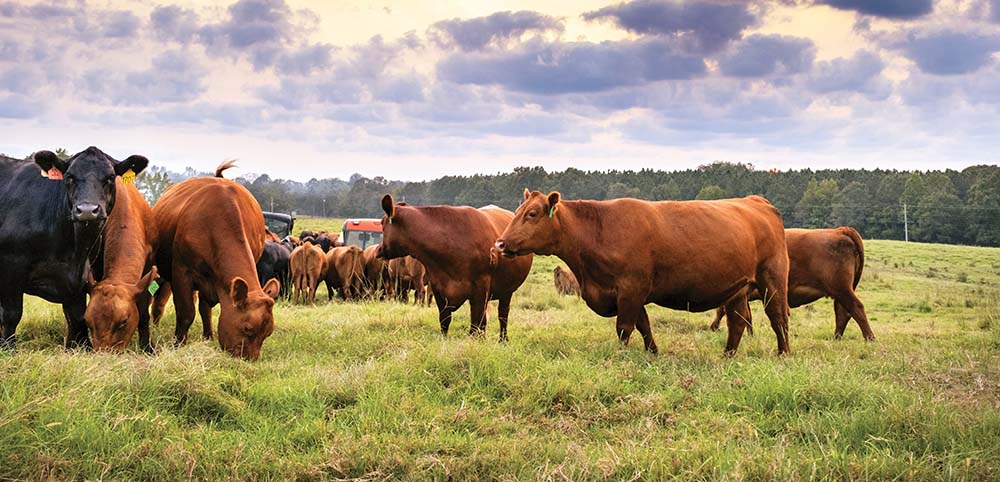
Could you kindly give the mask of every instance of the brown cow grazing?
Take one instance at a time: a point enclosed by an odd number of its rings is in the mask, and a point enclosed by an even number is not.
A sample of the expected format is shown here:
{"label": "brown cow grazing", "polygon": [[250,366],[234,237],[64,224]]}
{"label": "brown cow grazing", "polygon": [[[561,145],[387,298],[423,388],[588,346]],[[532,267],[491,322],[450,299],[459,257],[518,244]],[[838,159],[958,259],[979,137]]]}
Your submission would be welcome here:
{"label": "brown cow grazing", "polygon": [[362,294],[364,274],[364,258],[362,250],[355,245],[332,248],[326,255],[326,268],[325,280],[328,290],[328,300],[333,300],[334,289],[339,289],[341,296],[344,300],[351,301],[360,298]]}
{"label": "brown cow grazing", "polygon": [[392,285],[389,280],[388,263],[377,256],[377,244],[364,249],[363,256],[365,271],[364,281],[366,296],[375,299],[388,300],[392,295],[391,291]]}
{"label": "brown cow grazing", "polygon": [[414,289],[414,304],[425,303],[426,294],[425,289],[425,282],[426,270],[420,262],[411,256],[407,256],[391,260],[388,265],[389,275],[395,291],[397,300],[407,304],[409,300],[409,291]]}
{"label": "brown cow grazing", "polygon": [[91,296],[85,312],[85,319],[90,330],[94,349],[121,352],[130,341],[132,336],[138,328],[140,347],[148,352],[152,351],[149,329],[149,285],[156,276],[156,270],[153,266],[153,248],[157,234],[151,208],[133,184],[125,184],[120,177],[115,180],[116,197],[115,208],[109,216],[104,232],[103,279],[91,288]]}
{"label": "brown cow grazing", "polygon": [[570,270],[565,269],[561,266],[557,266],[554,270],[554,284],[557,291],[560,295],[580,295],[580,287],[576,278]]}
{"label": "brown cow grazing", "polygon": [[221,347],[232,355],[254,361],[259,357],[263,341],[274,331],[273,298],[279,292],[279,283],[274,278],[261,287],[256,272],[256,263],[263,251],[265,227],[261,208],[250,193],[238,183],[217,177],[189,179],[169,187],[152,209],[158,233],[156,263],[161,275],[171,284],[177,320],[175,332],[175,342],[182,345],[187,339],[187,334],[195,315],[194,292],[198,290],[199,302],[209,307],[221,303],[221,312],[218,323],[218,337]]}
{"label": "brown cow grazing", "polygon": [[301,296],[302,303],[315,304],[315,294],[319,281],[323,279],[326,272],[326,256],[320,247],[306,241],[292,252],[289,263],[294,288],[293,303],[298,304]]}
{"label": "brown cow grazing", "polygon": [[563,201],[557,191],[546,195],[525,189],[524,199],[513,220],[495,244],[505,257],[532,254],[556,255],[567,264],[580,283],[582,297],[593,311],[602,316],[617,316],[617,332],[621,342],[626,344],[634,328],[641,332],[648,352],[657,352],[645,306],[651,302],[668,308],[698,312],[726,305],[729,322],[729,336],[725,352],[736,353],[745,325],[734,321],[747,313],[746,294],[749,287],[757,287],[767,294],[766,310],[777,338],[779,353],[788,353],[788,307],[786,293],[788,262],[781,216],[771,204],[759,196],[715,201],[674,201],[650,202],[627,198],[604,201]]}
{"label": "brown cow grazing", "polygon": [[494,242],[513,217],[512,212],[498,208],[477,209],[470,207],[435,206],[420,207],[396,204],[391,195],[386,194],[381,202],[385,215],[382,220],[383,238],[378,250],[379,257],[390,259],[411,255],[423,264],[429,277],[439,311],[439,317],[442,334],[446,335],[454,312],[468,299],[470,303],[470,334],[485,333],[488,300],[495,299],[499,301],[500,341],[507,341],[507,323],[512,295],[526,279],[532,265],[532,256],[526,256],[514,259],[500,259],[498,252],[493,249]]}
{"label": "brown cow grazing", "polygon": [[[835,338],[841,338],[849,321],[853,317],[857,322],[866,341],[874,341],[875,337],[870,327],[863,304],[854,292],[861,278],[864,262],[864,247],[860,234],[851,227],[841,227],[834,229],[789,229],[785,231],[789,260],[788,301],[791,309],[811,303],[823,297],[833,297],[836,324],[835,329]],[[725,310],[719,309],[710,329],[717,330]],[[761,300],[761,294],[756,291],[750,291],[749,300]]]}

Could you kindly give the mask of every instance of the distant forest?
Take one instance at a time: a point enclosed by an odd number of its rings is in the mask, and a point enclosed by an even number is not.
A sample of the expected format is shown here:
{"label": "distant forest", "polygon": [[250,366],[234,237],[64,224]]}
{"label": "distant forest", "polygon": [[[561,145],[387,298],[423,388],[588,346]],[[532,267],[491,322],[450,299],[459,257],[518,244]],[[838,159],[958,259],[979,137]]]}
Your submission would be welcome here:
{"label": "distant forest", "polygon": [[[670,172],[644,169],[640,171],[585,171],[573,169],[551,173],[540,167],[522,167],[510,172],[491,175],[447,176],[428,181],[414,182],[391,181],[382,177],[368,178],[356,174],[349,179],[313,179],[305,183],[272,178],[267,175],[247,175],[236,179],[251,191],[265,210],[321,216],[352,217],[380,217],[379,199],[385,192],[414,205],[497,205],[514,211],[520,202],[524,187],[545,192],[558,189],[565,199],[603,199],[630,197],[651,200],[715,199],[756,194],[763,195],[782,211],[786,227],[816,228],[849,225],[859,230],[865,238],[904,239],[904,207],[910,241],[1000,246],[1000,166],[972,166],[961,171],[823,170],[761,171],[748,164],[717,162],[694,169]],[[140,176],[139,186],[153,203],[169,184],[194,175],[208,175],[191,169],[179,174],[154,168]]]}

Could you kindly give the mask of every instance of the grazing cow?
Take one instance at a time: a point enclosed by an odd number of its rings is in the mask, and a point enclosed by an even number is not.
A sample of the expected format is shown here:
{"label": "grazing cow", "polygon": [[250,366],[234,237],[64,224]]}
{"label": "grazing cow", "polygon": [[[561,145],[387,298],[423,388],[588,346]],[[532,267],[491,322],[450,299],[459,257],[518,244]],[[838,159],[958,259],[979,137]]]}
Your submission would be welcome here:
{"label": "grazing cow", "polygon": [[425,303],[426,294],[425,287],[426,270],[420,262],[411,256],[405,256],[405,257],[393,259],[388,264],[389,276],[394,288],[397,300],[408,304],[409,292],[411,289],[415,291],[414,296],[414,304]]}
{"label": "grazing cow", "polygon": [[0,319],[0,346],[13,346],[16,340],[15,333],[22,315],[24,294],[38,296],[50,302],[62,304],[67,324],[66,348],[90,347],[91,343],[85,318],[87,278],[86,271],[92,268],[99,278],[104,266],[95,265],[102,245],[102,232],[109,214],[113,213],[116,199],[115,178],[130,171],[139,174],[149,163],[145,157],[134,155],[120,162],[92,146],[64,161],[50,151],[38,151],[29,161],[0,157]]}
{"label": "grazing cow", "polygon": [[389,299],[392,295],[391,291],[392,285],[389,280],[388,263],[377,256],[377,245],[367,247],[363,251],[363,255],[365,270],[364,280],[366,296],[373,299],[377,298],[383,300]]}
{"label": "grazing cow", "polygon": [[580,295],[580,287],[576,278],[570,270],[565,269],[561,266],[557,266],[554,270],[554,284],[557,291],[560,295]]}
{"label": "grazing cow", "polygon": [[759,196],[715,201],[674,201],[650,202],[633,199],[620,199],[605,201],[563,201],[557,191],[546,195],[525,189],[524,199],[514,218],[495,245],[505,257],[533,254],[555,255],[564,261],[579,281],[582,297],[593,311],[602,316],[617,316],[617,332],[621,342],[626,343],[635,327],[643,335],[646,350],[657,353],[645,305],[650,302],[677,310],[704,311],[726,304],[730,331],[725,353],[736,353],[745,325],[737,317],[748,316],[746,293],[753,286],[767,294],[765,308],[776,336],[779,354],[789,352],[787,328],[788,314],[787,294],[788,260],[781,214],[765,199]]}
{"label": "grazing cow", "polygon": [[138,328],[140,347],[149,353],[153,351],[149,330],[149,285],[156,276],[156,270],[153,266],[153,249],[157,235],[150,206],[133,184],[117,179],[115,208],[109,216],[104,235],[103,264],[103,277],[91,290],[91,298],[85,313],[94,348],[122,352]]}
{"label": "grazing cow", "polygon": [[494,242],[513,217],[512,212],[498,208],[477,209],[469,207],[435,206],[419,207],[395,203],[391,195],[386,194],[381,202],[385,215],[382,220],[383,236],[377,255],[388,260],[411,255],[423,264],[429,277],[439,311],[439,317],[442,334],[446,335],[454,312],[468,299],[470,303],[470,334],[485,333],[488,300],[495,299],[499,301],[500,341],[507,341],[507,322],[512,295],[526,279],[531,267],[532,259],[531,255],[512,259],[501,259],[493,248]]}
{"label": "grazing cow", "polygon": [[[874,341],[875,337],[868,321],[863,304],[854,292],[861,277],[864,264],[864,247],[860,234],[851,227],[840,227],[835,229],[789,229],[785,231],[789,260],[788,301],[791,309],[811,303],[822,297],[830,297],[834,299],[835,322],[835,338],[841,338],[849,321],[853,317],[858,324],[866,341]],[[718,329],[724,310],[720,309],[710,327],[713,331]],[[757,290],[751,290],[749,300],[759,300],[763,297]]]}
{"label": "grazing cow", "polygon": [[262,286],[266,284],[269,279],[277,279],[281,286],[279,296],[286,291],[289,283],[289,265],[291,248],[282,243],[278,242],[266,241],[263,253],[257,263],[258,280]]}
{"label": "grazing cow", "polygon": [[321,248],[306,240],[303,245],[297,248],[291,253],[289,262],[294,289],[292,302],[298,304],[301,296],[302,303],[315,304],[315,293],[319,282],[324,276],[326,269],[326,258]]}
{"label": "grazing cow", "polygon": [[360,298],[362,294],[364,273],[364,256],[362,250],[356,246],[351,245],[344,247],[334,247],[326,255],[326,267],[325,280],[328,291],[328,299],[332,300],[334,290],[339,288],[341,296],[344,300],[351,301]]}
{"label": "grazing cow", "polygon": [[[175,343],[186,343],[188,331],[195,315],[194,292],[198,291],[199,307],[211,307],[221,303],[221,312],[218,323],[218,337],[221,347],[234,356],[255,361],[259,356],[263,342],[274,330],[273,305],[281,284],[273,278],[261,288],[255,266],[263,252],[265,229],[262,210],[251,194],[238,183],[218,177],[191,178],[168,188],[153,208],[154,219],[158,230],[156,261],[161,276],[172,286],[176,314]],[[200,309],[204,323],[210,323],[211,309],[206,312]]]}

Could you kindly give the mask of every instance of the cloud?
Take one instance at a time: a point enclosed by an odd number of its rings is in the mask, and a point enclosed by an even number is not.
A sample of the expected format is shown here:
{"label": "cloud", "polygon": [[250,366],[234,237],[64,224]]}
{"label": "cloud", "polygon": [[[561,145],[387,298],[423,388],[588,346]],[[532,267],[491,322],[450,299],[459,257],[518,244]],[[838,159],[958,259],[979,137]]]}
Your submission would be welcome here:
{"label": "cloud", "polygon": [[189,52],[182,50],[168,50],[154,57],[149,69],[121,74],[101,69],[93,69],[84,74],[78,86],[83,91],[84,96],[95,102],[119,105],[153,105],[163,103],[174,103],[194,100],[207,89],[202,81],[208,70],[193,59]]}
{"label": "cloud", "polygon": [[824,4],[838,9],[855,11],[863,14],[892,19],[915,19],[930,14],[933,10],[933,0],[818,0],[818,4]]}
{"label": "cloud", "polygon": [[139,17],[129,11],[118,10],[104,14],[101,23],[103,27],[103,36],[110,38],[129,38],[134,37],[137,33],[141,24]]}
{"label": "cloud", "polygon": [[811,40],[803,38],[778,35],[751,35],[737,44],[719,60],[719,66],[722,73],[728,76],[739,77],[762,77],[774,75],[786,75],[799,73],[808,70],[811,66],[815,57],[815,46]]}
{"label": "cloud", "polygon": [[991,63],[993,53],[1000,50],[1000,34],[982,34],[971,31],[946,30],[927,34],[910,32],[901,40],[890,41],[890,46],[902,50],[905,56],[915,62],[921,71],[937,75],[958,75],[973,72]]}
{"label": "cloud", "polygon": [[733,40],[741,38],[743,31],[759,22],[759,18],[750,9],[752,2],[725,2],[706,0],[695,0],[687,2],[675,2],[663,0],[634,0],[583,14],[583,18],[588,21],[609,20],[621,28],[633,33],[670,36],[680,41],[689,51],[707,53],[717,51]]}
{"label": "cloud", "polygon": [[491,45],[503,44],[530,32],[541,33],[549,31],[562,32],[564,28],[562,21],[556,18],[531,11],[521,11],[515,12],[505,11],[486,16],[466,20],[456,19],[446,20],[435,23],[428,30],[428,35],[440,45],[445,46],[455,45],[464,50],[480,50]]}
{"label": "cloud", "polygon": [[28,119],[35,118],[42,113],[43,107],[40,103],[27,97],[19,95],[4,95],[0,94],[0,118],[13,119]]}
{"label": "cloud", "polygon": [[335,48],[328,44],[315,44],[303,47],[297,50],[285,53],[280,56],[276,62],[276,66],[279,72],[286,74],[306,75],[316,70],[320,70],[330,65],[331,61],[331,53]]}
{"label": "cloud", "polygon": [[705,75],[706,67],[703,58],[675,52],[668,40],[657,38],[596,43],[577,42],[571,43],[533,41],[515,50],[492,53],[465,53],[453,55],[438,64],[437,73],[440,79],[463,84],[498,85],[511,90],[539,94],[560,94],[574,92],[593,92],[665,79],[688,79]]}
{"label": "cloud", "polygon": [[172,40],[184,43],[192,41],[198,33],[200,27],[198,15],[192,10],[172,5],[156,7],[150,15],[151,26],[153,31],[158,38],[166,40]]}
{"label": "cloud", "polygon": [[883,100],[891,94],[892,86],[881,74],[885,66],[883,61],[879,55],[866,50],[860,50],[849,58],[838,58],[828,61],[822,61],[817,63],[809,74],[807,81],[807,86],[811,91],[824,94],[841,92],[866,94],[871,100]]}
{"label": "cloud", "polygon": [[992,22],[1000,23],[1000,0],[990,0],[990,18]]}

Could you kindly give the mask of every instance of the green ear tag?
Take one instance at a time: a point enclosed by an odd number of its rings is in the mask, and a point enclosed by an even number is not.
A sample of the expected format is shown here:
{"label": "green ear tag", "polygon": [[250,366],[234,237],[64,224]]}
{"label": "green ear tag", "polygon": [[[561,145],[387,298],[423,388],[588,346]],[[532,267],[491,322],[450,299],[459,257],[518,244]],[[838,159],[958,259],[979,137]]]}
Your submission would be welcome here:
{"label": "green ear tag", "polygon": [[555,206],[552,206],[550,209],[549,214],[549,218],[552,218],[554,214],[555,208]]}
{"label": "green ear tag", "polygon": [[155,295],[159,288],[159,285],[154,279],[149,286],[148,290],[150,294],[151,295]]}

